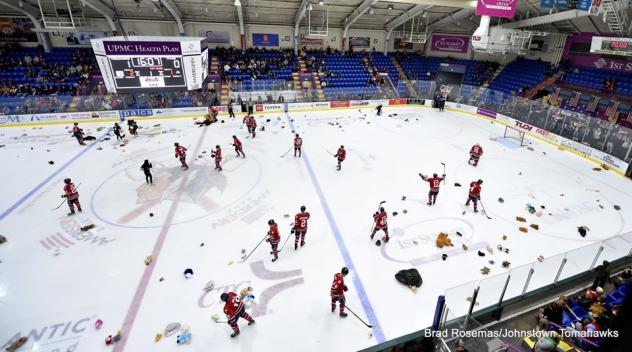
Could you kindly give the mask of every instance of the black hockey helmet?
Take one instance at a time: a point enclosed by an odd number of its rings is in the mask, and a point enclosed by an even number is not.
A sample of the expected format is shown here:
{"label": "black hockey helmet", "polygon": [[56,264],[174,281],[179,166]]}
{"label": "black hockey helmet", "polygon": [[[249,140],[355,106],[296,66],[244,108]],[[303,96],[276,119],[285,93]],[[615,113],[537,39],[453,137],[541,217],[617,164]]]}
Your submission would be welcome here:
{"label": "black hockey helmet", "polygon": [[344,149],[344,145],[341,145],[340,148]]}
{"label": "black hockey helmet", "polygon": [[347,267],[343,267],[341,270],[342,275],[347,275],[349,271]]}
{"label": "black hockey helmet", "polygon": [[385,212],[385,211],[384,207],[380,207],[380,212]]}
{"label": "black hockey helmet", "polygon": [[216,145],[216,148],[221,149],[220,146],[221,145]]}
{"label": "black hockey helmet", "polygon": [[268,221],[268,225],[271,225],[275,224],[275,221],[272,219],[271,219]]}
{"label": "black hockey helmet", "polygon": [[300,207],[301,212],[305,212],[306,211],[306,207],[304,205]]}
{"label": "black hockey helmet", "polygon": [[299,134],[298,133],[294,136],[299,137]]}
{"label": "black hockey helmet", "polygon": [[233,135],[232,138],[236,139],[237,138],[236,135]]}
{"label": "black hockey helmet", "polygon": [[228,294],[226,293],[222,293],[220,296],[221,301],[226,302],[227,302],[228,298]]}
{"label": "black hockey helmet", "polygon": [[175,141],[174,146],[178,146],[179,144],[180,143],[176,142]]}
{"label": "black hockey helmet", "polygon": [[481,179],[480,178],[477,182],[479,185],[483,183],[483,180]]}
{"label": "black hockey helmet", "polygon": [[77,123],[76,121],[74,124],[75,126],[79,124]]}
{"label": "black hockey helmet", "polygon": [[437,173],[433,173],[433,177],[435,178],[438,177]]}
{"label": "black hockey helmet", "polygon": [[71,179],[69,178],[65,178],[64,181],[64,183],[68,184],[71,183]]}

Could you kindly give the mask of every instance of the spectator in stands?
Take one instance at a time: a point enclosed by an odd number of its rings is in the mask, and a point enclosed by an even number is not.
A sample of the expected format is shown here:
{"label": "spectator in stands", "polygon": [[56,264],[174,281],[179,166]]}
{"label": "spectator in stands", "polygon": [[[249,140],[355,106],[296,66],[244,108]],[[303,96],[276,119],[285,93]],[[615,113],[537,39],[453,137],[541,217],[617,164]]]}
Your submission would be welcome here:
{"label": "spectator in stands", "polygon": [[564,308],[566,308],[566,298],[562,295],[558,300],[552,303],[544,309],[543,313],[547,318],[550,321],[558,325],[562,325]]}
{"label": "spectator in stands", "polygon": [[577,305],[581,307],[586,310],[588,310],[601,294],[603,294],[603,290],[600,286],[595,289],[597,290],[587,289],[584,295],[577,297],[576,301]]}
{"label": "spectator in stands", "polygon": [[610,263],[606,260],[604,260],[601,265],[595,268],[595,278],[591,287],[592,291],[599,287],[605,288],[606,283],[611,282],[610,275],[610,271],[609,267]]}

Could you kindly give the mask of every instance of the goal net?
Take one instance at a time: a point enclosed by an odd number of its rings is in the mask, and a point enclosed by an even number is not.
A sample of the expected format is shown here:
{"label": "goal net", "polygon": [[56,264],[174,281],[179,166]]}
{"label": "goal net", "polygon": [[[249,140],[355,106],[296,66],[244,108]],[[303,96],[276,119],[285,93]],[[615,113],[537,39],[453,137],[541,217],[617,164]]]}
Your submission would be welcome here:
{"label": "goal net", "polygon": [[525,132],[519,130],[515,128],[510,126],[506,126],[505,129],[504,133],[503,138],[510,140],[510,139],[514,141],[519,145],[521,146],[525,146],[526,144],[524,140],[525,136]]}

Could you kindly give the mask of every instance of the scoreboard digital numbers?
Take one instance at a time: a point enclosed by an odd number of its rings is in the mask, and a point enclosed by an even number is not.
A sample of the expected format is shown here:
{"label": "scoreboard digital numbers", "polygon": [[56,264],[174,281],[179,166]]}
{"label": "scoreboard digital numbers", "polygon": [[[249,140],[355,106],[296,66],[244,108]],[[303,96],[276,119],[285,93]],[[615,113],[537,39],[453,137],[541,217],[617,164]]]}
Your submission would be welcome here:
{"label": "scoreboard digital numbers", "polygon": [[131,92],[179,91],[200,89],[208,73],[208,52],[205,38],[169,37],[132,37],[127,40],[115,38],[92,39],[92,44],[107,90],[111,92]]}
{"label": "scoreboard digital numbers", "polygon": [[186,80],[183,68],[182,58],[178,57],[130,57],[128,58],[110,58],[110,62],[114,75],[114,79],[117,90],[136,88],[157,88],[186,87]]}
{"label": "scoreboard digital numbers", "polygon": [[632,56],[632,38],[616,37],[592,37],[591,50],[592,53],[609,55]]}

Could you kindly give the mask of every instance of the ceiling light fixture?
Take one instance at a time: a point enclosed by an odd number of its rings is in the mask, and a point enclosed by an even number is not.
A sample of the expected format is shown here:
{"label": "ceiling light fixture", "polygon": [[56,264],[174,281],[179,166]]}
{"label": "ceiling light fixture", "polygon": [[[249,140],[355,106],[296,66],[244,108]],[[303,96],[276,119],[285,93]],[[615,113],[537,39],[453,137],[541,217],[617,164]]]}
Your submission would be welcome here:
{"label": "ceiling light fixture", "polygon": [[235,0],[234,2],[234,6],[242,6],[241,2],[239,1],[241,0]]}
{"label": "ceiling light fixture", "polygon": [[388,5],[388,10],[393,10],[394,8],[394,6],[392,5]]}
{"label": "ceiling light fixture", "polygon": [[311,3],[310,3],[307,8],[309,10],[307,11],[312,11],[313,9],[313,7]]}
{"label": "ceiling light fixture", "polygon": [[369,10],[369,14],[372,15],[376,14],[375,13],[374,9],[371,7]]}
{"label": "ceiling light fixture", "polygon": [[324,6],[324,0],[319,0],[318,3],[318,4],[322,6],[323,4]]}
{"label": "ceiling light fixture", "polygon": [[205,12],[208,13],[208,7],[205,7]]}

